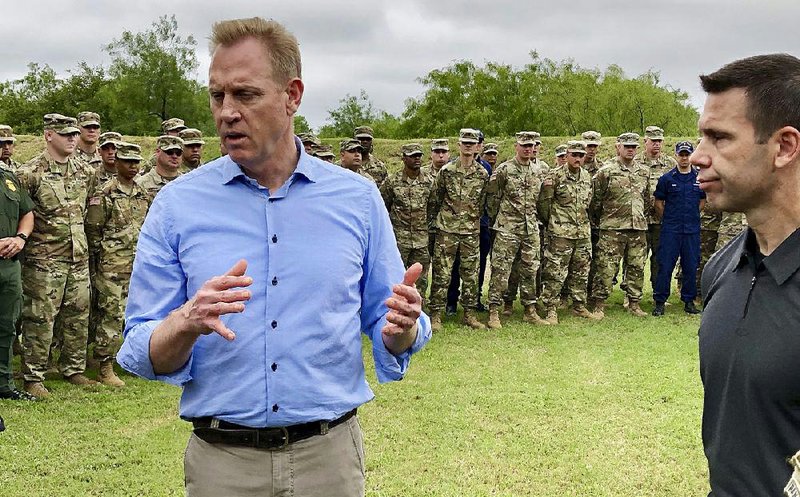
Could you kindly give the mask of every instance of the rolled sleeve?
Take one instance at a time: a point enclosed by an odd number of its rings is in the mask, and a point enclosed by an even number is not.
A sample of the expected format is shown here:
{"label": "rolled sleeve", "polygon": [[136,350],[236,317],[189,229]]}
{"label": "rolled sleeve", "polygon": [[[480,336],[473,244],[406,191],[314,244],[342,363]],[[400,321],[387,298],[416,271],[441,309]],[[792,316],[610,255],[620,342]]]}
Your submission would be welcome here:
{"label": "rolled sleeve", "polygon": [[156,327],[161,324],[162,320],[143,323],[127,331],[125,340],[117,355],[117,361],[122,368],[131,373],[146,379],[162,381],[177,386],[182,386],[192,379],[191,372],[193,354],[183,366],[170,374],[160,375],[155,374],[149,355],[150,340]]}

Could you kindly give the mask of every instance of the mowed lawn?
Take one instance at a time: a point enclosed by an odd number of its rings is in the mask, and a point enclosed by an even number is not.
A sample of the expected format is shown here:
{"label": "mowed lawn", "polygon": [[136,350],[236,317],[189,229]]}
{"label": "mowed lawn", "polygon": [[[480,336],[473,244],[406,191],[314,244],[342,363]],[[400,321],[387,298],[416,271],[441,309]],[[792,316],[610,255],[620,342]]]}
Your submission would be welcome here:
{"label": "mowed lawn", "polygon": [[[618,292],[606,320],[592,324],[561,312],[561,325],[539,328],[522,323],[520,308],[501,331],[476,331],[461,327],[451,317],[422,353],[415,357],[405,380],[379,386],[375,380],[369,348],[365,347],[365,359],[376,398],[358,411],[366,435],[368,496],[680,496],[705,495],[707,475],[700,436],[702,390],[698,374],[697,333],[699,318],[686,316],[679,305],[671,305],[664,318],[635,318],[623,313]],[[36,403],[0,402],[0,414],[6,419],[7,431],[0,434],[0,493],[4,496],[183,496],[183,452],[191,427],[177,417],[178,388],[125,376],[127,388],[82,390],[60,381],[50,381],[52,399]]]}

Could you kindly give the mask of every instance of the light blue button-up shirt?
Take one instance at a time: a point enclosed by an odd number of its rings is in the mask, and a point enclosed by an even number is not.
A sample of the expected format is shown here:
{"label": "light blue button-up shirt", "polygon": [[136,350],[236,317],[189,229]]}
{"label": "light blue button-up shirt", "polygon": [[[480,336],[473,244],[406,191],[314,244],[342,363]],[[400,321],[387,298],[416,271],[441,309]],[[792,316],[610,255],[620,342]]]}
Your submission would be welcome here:
{"label": "light blue button-up shirt", "polygon": [[[210,416],[251,427],[284,426],[311,421],[335,419],[374,397],[366,381],[359,333],[369,336],[379,382],[401,380],[412,356],[430,339],[430,321],[423,313],[418,322],[418,336],[410,350],[396,357],[385,348],[381,334],[392,286],[402,281],[404,269],[385,207],[375,184],[343,168],[308,156],[295,138],[300,157],[295,171],[282,187],[273,194],[246,175],[227,155],[167,184],[153,201],[139,238],[129,292],[124,341],[116,359],[123,368],[139,376],[183,386],[179,413],[185,418]],[[215,333],[199,337],[186,364],[172,374],[155,375],[149,355],[150,335],[168,314],[186,302],[208,279],[223,274],[240,258],[248,261],[247,274],[253,278],[252,296],[243,313],[222,316],[223,322],[237,334],[231,343]]]}

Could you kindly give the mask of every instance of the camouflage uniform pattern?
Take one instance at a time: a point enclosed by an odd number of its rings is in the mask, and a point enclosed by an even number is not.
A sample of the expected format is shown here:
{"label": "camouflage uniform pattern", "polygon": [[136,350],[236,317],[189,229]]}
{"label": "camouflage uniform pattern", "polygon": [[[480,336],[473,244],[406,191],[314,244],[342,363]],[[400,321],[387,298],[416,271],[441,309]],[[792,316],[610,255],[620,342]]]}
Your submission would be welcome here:
{"label": "camouflage uniform pattern", "polygon": [[587,284],[591,261],[591,228],[589,218],[589,210],[592,193],[592,179],[587,170],[581,168],[575,175],[566,166],[553,170],[549,176],[553,184],[544,186],[540,199],[539,206],[541,217],[547,221],[548,241],[544,254],[542,301],[546,307],[556,307],[563,287],[568,288],[574,304],[585,304],[587,299]]}
{"label": "camouflage uniform pattern", "polygon": [[165,178],[158,174],[157,170],[153,167],[148,173],[135,177],[135,183],[147,192],[151,199],[153,199],[163,186],[176,178]]}
{"label": "camouflage uniform pattern", "polygon": [[650,200],[649,171],[645,166],[634,161],[627,167],[619,158],[600,169],[593,179],[593,194],[590,206],[590,214],[599,228],[599,239],[593,265],[596,269],[592,289],[592,299],[606,300],[610,293],[613,280],[617,273],[621,259],[625,259],[623,286],[631,302],[640,302],[642,295],[643,275],[647,252],[647,221],[646,210]]}
{"label": "camouflage uniform pattern", "polygon": [[18,172],[19,180],[36,204],[34,230],[27,245],[23,277],[24,302],[23,313],[24,372],[26,381],[43,381],[53,335],[63,336],[59,368],[65,376],[81,373],[85,370],[85,355],[88,331],[89,287],[88,245],[84,230],[84,220],[89,192],[94,191],[96,178],[94,172],[88,165],[70,157],[64,165],[57,164],[48,153],[44,152],[23,166]]}
{"label": "camouflage uniform pattern", "polygon": [[473,309],[477,302],[479,258],[479,242],[480,220],[485,205],[488,174],[480,164],[474,161],[464,169],[458,162],[446,164],[435,177],[427,205],[428,223],[436,229],[436,241],[434,249],[431,290],[429,307],[432,313],[443,311],[446,301],[446,294],[450,279],[451,271],[457,252],[460,257],[460,274],[462,281],[462,289],[460,300],[464,309]]}
{"label": "camouflage uniform pattern", "polygon": [[718,232],[718,237],[716,245],[716,251],[718,251],[746,228],[747,224],[746,219],[743,213],[727,212],[722,212]]}
{"label": "camouflage uniform pattern", "polygon": [[14,158],[9,158],[7,162],[0,161],[0,168],[10,172],[15,173],[21,166],[21,164],[13,159]]}
{"label": "camouflage uniform pattern", "polygon": [[702,292],[701,285],[701,277],[704,267],[716,249],[719,227],[722,216],[721,212],[713,210],[707,202],[705,207],[701,213],[701,259],[696,278],[696,283],[698,292]]}
{"label": "camouflage uniform pattern", "polygon": [[149,206],[150,195],[141,187],[135,184],[129,189],[121,185],[116,177],[100,189],[90,200],[86,223],[87,236],[91,248],[98,253],[98,269],[94,283],[99,296],[98,305],[98,325],[96,331],[95,357],[102,362],[114,357],[116,351],[115,344],[122,330],[127,293],[137,240]]}
{"label": "camouflage uniform pattern", "polygon": [[386,205],[394,231],[399,251],[406,268],[417,261],[423,265],[423,272],[417,282],[417,287],[422,297],[426,295],[428,287],[428,273],[431,261],[428,249],[429,239],[427,204],[434,179],[429,175],[420,172],[416,178],[411,178],[402,170],[389,176],[381,186],[380,191]]}
{"label": "camouflage uniform pattern", "polygon": [[93,153],[87,153],[82,150],[78,147],[76,147],[73,157],[93,167],[102,167],[102,160],[100,156],[97,147]]}
{"label": "camouflage uniform pattern", "polygon": [[492,227],[495,237],[492,249],[489,300],[490,306],[500,306],[503,302],[503,296],[508,289],[508,283],[514,260],[520,258],[519,277],[522,303],[527,306],[535,304],[537,299],[536,284],[536,273],[541,263],[541,243],[537,205],[543,182],[543,175],[535,163],[523,164],[515,158],[500,165],[492,175],[487,188],[487,201],[489,217],[495,220]]}
{"label": "camouflage uniform pattern", "polygon": [[388,171],[385,164],[370,153],[368,156],[367,160],[362,162],[361,169],[366,175],[364,176],[370,178],[380,187],[386,179],[388,175]]}

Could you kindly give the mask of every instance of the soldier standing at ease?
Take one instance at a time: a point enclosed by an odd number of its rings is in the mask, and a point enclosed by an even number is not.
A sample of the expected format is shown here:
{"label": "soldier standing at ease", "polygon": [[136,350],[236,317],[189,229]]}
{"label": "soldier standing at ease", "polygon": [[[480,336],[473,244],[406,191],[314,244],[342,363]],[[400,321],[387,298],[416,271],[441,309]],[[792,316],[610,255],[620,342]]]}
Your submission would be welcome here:
{"label": "soldier standing at ease", "polygon": [[98,167],[101,161],[98,151],[98,140],[100,136],[100,116],[96,112],[85,111],[78,113],[77,120],[80,132],[74,157],[94,167]]}
{"label": "soldier standing at ease", "polygon": [[157,147],[155,153],[156,159],[154,168],[144,175],[139,175],[135,181],[140,186],[149,194],[152,200],[163,186],[180,175],[179,168],[180,163],[183,152],[183,140],[176,136],[166,135],[162,135],[157,140]]}
{"label": "soldier standing at ease", "polygon": [[0,167],[0,400],[36,400],[33,396],[26,392],[17,390],[13,382],[12,369],[12,344],[16,337],[16,324],[19,316],[23,298],[20,261],[18,257],[33,229],[34,223],[33,202],[12,173]]}
{"label": "soldier standing at ease", "polygon": [[360,126],[354,129],[354,138],[359,141],[362,147],[362,154],[361,167],[376,183],[379,188],[388,175],[387,169],[384,163],[373,155],[373,129],[369,126]]}
{"label": "soldier standing at ease", "polygon": [[97,272],[94,283],[99,295],[99,310],[94,357],[99,364],[98,380],[107,386],[120,387],[126,385],[114,372],[113,363],[118,346],[117,342],[123,329],[124,314],[135,249],[139,233],[149,206],[150,196],[145,190],[134,182],[141,159],[139,145],[121,142],[116,147],[117,176],[100,188],[90,200],[86,220],[86,232],[90,247],[99,254]]}
{"label": "soldier standing at ease", "polygon": [[[427,174],[433,179],[444,165],[448,163],[450,159],[449,142],[448,138],[431,139],[431,164],[421,167],[421,174]],[[429,233],[428,251],[431,258],[433,257],[436,237],[436,229],[433,223],[428,225]]]}
{"label": "soldier standing at ease", "polygon": [[380,188],[391,221],[401,258],[405,267],[409,267],[416,262],[422,263],[423,269],[416,286],[423,299],[427,299],[428,281],[428,274],[430,263],[430,256],[428,252],[428,232],[427,203],[434,178],[429,174],[421,172],[422,146],[416,142],[402,145],[402,158],[404,166],[402,170],[388,176]]}
{"label": "soldier standing at ease", "polygon": [[377,181],[362,167],[363,149],[360,141],[355,139],[346,139],[341,142],[340,147],[340,166],[364,177],[374,182]]}
{"label": "soldier standing at ease", "polygon": [[568,152],[567,151],[567,144],[562,144],[557,146],[555,150],[556,168],[563,167],[567,167],[568,162],[567,157]]}
{"label": "soldier standing at ease", "polygon": [[605,303],[611,292],[613,278],[617,274],[621,259],[625,261],[623,268],[624,279],[622,284],[628,298],[628,313],[641,317],[648,315],[640,308],[639,303],[642,297],[643,273],[647,255],[647,221],[646,210],[650,203],[649,170],[634,159],[639,143],[639,135],[635,133],[622,133],[617,139],[617,158],[600,169],[593,178],[593,191],[590,214],[599,228],[599,239],[595,256],[592,262],[595,269],[591,300],[595,314],[603,318]]}
{"label": "soldier standing at ease", "polygon": [[45,151],[21,167],[17,174],[21,185],[35,203],[35,226],[28,243],[22,275],[24,296],[22,332],[24,348],[23,367],[26,392],[36,397],[48,397],[49,393],[42,383],[46,369],[56,322],[61,329],[62,340],[58,368],[68,382],[81,386],[97,385],[84,375],[85,368],[90,298],[89,269],[89,251],[84,229],[84,219],[89,196],[96,186],[96,173],[87,164],[72,157],[79,132],[76,119],[57,114],[46,114],[44,118]]}
{"label": "soldier standing at ease", "polygon": [[586,308],[587,296],[587,283],[591,259],[591,227],[589,219],[589,210],[592,193],[592,177],[581,165],[585,155],[585,144],[581,141],[569,141],[567,145],[567,165],[550,172],[548,182],[540,196],[539,209],[540,217],[547,223],[549,240],[544,256],[542,301],[546,310],[545,320],[551,324],[558,324],[556,307],[563,287],[569,288],[573,307],[572,311],[575,316],[591,319],[599,319]]}
{"label": "soldier standing at ease", "polygon": [[536,171],[531,159],[536,143],[536,138],[533,133],[524,131],[516,133],[515,157],[499,166],[490,179],[487,191],[487,201],[490,218],[494,220],[492,227],[494,235],[489,296],[489,317],[488,326],[494,330],[502,327],[499,315],[507,287],[513,261],[519,259],[521,302],[525,309],[524,320],[531,323],[549,324],[538,315],[535,305],[537,300],[536,283],[536,273],[540,265],[541,257],[540,231],[537,204],[543,183],[543,176]]}
{"label": "soldier standing at ease", "polygon": [[[592,177],[596,174],[598,170],[604,166],[604,162],[597,157],[597,153],[601,144],[602,135],[598,132],[590,130],[582,133],[581,138],[586,145],[586,156],[583,162],[583,166]],[[597,251],[597,245],[599,238],[599,230],[591,216],[590,218],[591,228],[592,260],[596,259]],[[587,291],[588,298],[591,298],[591,293],[593,285],[595,265],[594,262],[591,266],[587,282]]]}
{"label": "soldier standing at ease", "polygon": [[459,134],[459,156],[456,161],[446,164],[436,175],[428,203],[428,220],[436,229],[436,241],[434,249],[430,303],[432,329],[438,331],[442,329],[441,315],[446,303],[446,294],[455,258],[460,258],[460,275],[462,286],[460,299],[464,312],[464,324],[480,330],[486,326],[475,317],[475,308],[477,301],[479,261],[480,218],[484,211],[488,173],[475,159],[479,131],[464,127]]}
{"label": "soldier standing at ease", "polygon": [[698,297],[695,302],[698,306],[702,302],[701,279],[702,272],[711,255],[715,252],[719,233],[720,223],[723,214],[715,209],[707,200],[704,208],[701,213],[701,233],[700,231],[701,255],[700,263],[696,275],[696,286],[698,290]]}
{"label": "soldier standing at ease", "polygon": [[14,173],[19,168],[20,164],[13,159],[13,155],[15,146],[16,139],[13,133],[12,127],[7,125],[0,125],[0,169],[5,169]]}
{"label": "soldier standing at ease", "polygon": [[498,154],[498,144],[491,142],[487,142],[484,146],[480,157],[490,165],[492,169],[496,166],[497,162]]}
{"label": "soldier standing at ease", "polygon": [[179,171],[182,175],[189,172],[200,166],[202,162],[202,149],[205,143],[202,137],[202,132],[194,128],[187,128],[179,132],[178,136],[183,140],[183,147],[182,162]]}

